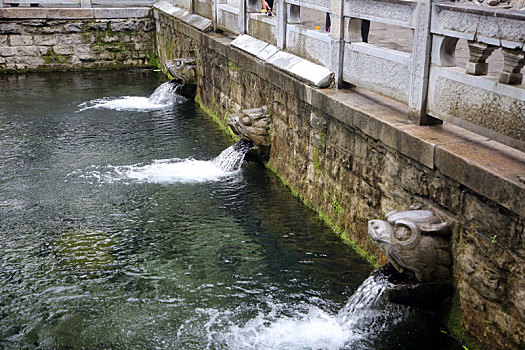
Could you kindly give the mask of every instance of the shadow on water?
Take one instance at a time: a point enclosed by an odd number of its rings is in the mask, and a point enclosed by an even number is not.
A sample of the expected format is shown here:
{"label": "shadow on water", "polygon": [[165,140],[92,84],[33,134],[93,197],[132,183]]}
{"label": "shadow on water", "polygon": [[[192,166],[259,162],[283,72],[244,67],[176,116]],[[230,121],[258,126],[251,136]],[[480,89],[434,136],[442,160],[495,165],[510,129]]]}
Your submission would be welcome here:
{"label": "shadow on water", "polygon": [[459,345],[441,331],[431,314],[421,310],[381,303],[353,309],[346,301],[355,292],[365,295],[363,288],[379,295],[366,279],[371,269],[282,186],[278,179],[258,163],[243,164],[237,157],[231,168],[223,168],[217,158],[234,154],[226,136],[188,100],[151,100],[148,96],[165,81],[162,75],[146,71],[41,74],[0,77],[0,297],[0,348],[85,349],[428,349],[460,349]]}

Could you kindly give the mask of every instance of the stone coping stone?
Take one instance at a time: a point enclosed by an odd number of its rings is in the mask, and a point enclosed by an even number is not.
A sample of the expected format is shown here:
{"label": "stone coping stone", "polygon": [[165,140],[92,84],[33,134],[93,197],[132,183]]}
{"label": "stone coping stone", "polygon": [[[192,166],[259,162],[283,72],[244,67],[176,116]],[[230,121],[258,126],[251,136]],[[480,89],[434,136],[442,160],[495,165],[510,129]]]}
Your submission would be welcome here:
{"label": "stone coping stone", "polygon": [[310,84],[320,88],[324,88],[329,86],[332,80],[332,72],[326,68],[294,55],[283,51],[278,51],[266,60],[267,63],[300,79]]}
{"label": "stone coping stone", "polygon": [[442,1],[438,2],[434,2],[432,5],[440,9],[456,12],[466,13],[480,15],[490,17],[514,19],[525,21],[525,14],[522,10],[499,8],[490,8],[467,4],[457,3],[450,3],[450,1]]}
{"label": "stone coping stone", "polygon": [[232,41],[230,45],[249,53],[264,61],[265,61],[277,52],[279,51],[277,47],[258,39],[246,34],[238,36],[235,40]]}
{"label": "stone coping stone", "polygon": [[211,31],[212,27],[212,21],[209,19],[199,15],[190,13],[188,9],[177,7],[166,1],[159,1],[153,5],[153,8],[163,12],[169,15],[178,19],[202,32],[207,32]]}
{"label": "stone coping stone", "polygon": [[111,19],[134,18],[141,18],[148,17],[151,9],[147,7],[140,7],[132,8],[126,7],[128,8],[5,8],[0,11],[0,18],[11,19]]}

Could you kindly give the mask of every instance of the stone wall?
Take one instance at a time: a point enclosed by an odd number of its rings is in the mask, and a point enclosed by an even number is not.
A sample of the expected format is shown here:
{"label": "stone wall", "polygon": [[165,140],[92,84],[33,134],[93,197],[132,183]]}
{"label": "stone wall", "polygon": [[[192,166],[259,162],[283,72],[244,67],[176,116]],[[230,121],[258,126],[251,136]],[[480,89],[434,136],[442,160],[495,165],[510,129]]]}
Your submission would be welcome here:
{"label": "stone wall", "polygon": [[348,241],[353,241],[362,249],[382,262],[384,258],[367,237],[367,220],[383,217],[390,210],[403,210],[415,202],[422,202],[453,223],[454,275],[461,322],[465,330],[476,338],[488,349],[517,349],[525,346],[525,206],[525,155],[452,125],[419,126],[407,121],[406,112],[398,103],[374,95],[331,89],[316,89],[248,54],[229,45],[232,39],[216,33],[202,33],[161,11],[156,10],[157,26],[157,52],[162,62],[168,58],[191,57],[196,59],[199,80],[198,98],[205,109],[224,127],[227,115],[242,109],[269,105],[272,121],[272,140],[268,166],[300,197],[313,208]]}
{"label": "stone wall", "polygon": [[[37,18],[23,18],[29,15],[23,11],[33,11],[30,9],[22,9],[22,15],[14,15],[15,18],[0,18],[0,72],[43,71],[128,68],[151,66],[154,59],[154,24],[151,16],[142,18],[81,18],[88,16],[80,15],[35,16]],[[70,14],[75,13],[70,9]]]}

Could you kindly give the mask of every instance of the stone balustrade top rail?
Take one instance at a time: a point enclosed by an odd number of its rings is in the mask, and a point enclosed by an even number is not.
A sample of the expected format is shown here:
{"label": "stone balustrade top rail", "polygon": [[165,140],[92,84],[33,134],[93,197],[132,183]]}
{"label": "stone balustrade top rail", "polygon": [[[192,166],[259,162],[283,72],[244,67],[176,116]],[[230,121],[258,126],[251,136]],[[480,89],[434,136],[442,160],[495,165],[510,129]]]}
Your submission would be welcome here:
{"label": "stone balustrade top rail", "polygon": [[37,7],[52,8],[80,8],[103,7],[116,7],[120,8],[125,7],[151,7],[157,0],[0,0],[0,8],[4,7],[7,8],[16,7],[14,8],[23,7],[32,7],[39,8]]}

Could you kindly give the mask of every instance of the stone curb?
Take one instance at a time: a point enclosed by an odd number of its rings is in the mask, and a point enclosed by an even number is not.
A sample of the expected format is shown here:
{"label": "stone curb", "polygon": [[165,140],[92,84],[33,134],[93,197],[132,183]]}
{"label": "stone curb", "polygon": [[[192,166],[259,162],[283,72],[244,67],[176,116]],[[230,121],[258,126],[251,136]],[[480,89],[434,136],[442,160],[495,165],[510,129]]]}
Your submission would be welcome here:
{"label": "stone curb", "polygon": [[160,1],[154,4],[153,8],[157,10],[165,13],[173,17],[178,19],[196,29],[202,32],[207,32],[211,31],[212,27],[212,22],[211,20],[196,14],[191,13],[186,9],[174,6],[170,3],[166,1]]}
{"label": "stone curb", "polygon": [[151,8],[147,7],[140,7],[135,8],[5,8],[0,11],[0,18],[9,19],[93,19],[110,19],[133,18],[141,18],[149,16]]}
{"label": "stone curb", "polygon": [[329,86],[332,80],[332,72],[326,68],[289,53],[281,51],[276,47],[263,41],[259,40],[248,35],[244,34],[239,36],[235,40],[231,42],[231,45],[241,50],[251,54],[273,66],[290,74],[314,86],[322,88]]}

